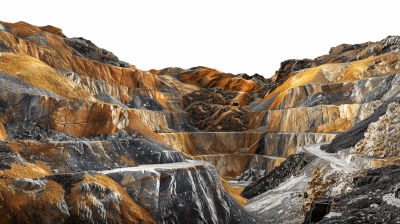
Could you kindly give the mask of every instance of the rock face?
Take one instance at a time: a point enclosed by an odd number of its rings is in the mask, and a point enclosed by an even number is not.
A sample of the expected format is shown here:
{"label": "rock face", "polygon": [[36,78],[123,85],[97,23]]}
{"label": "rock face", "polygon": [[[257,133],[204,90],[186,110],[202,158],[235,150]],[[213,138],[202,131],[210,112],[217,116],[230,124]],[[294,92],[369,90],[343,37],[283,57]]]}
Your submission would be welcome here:
{"label": "rock face", "polygon": [[381,55],[347,63],[327,64],[304,70],[291,77],[262,100],[261,103],[265,102],[274,97],[268,109],[276,109],[288,91],[293,88],[312,83],[317,84],[325,84],[351,81],[355,81],[366,78],[381,77],[395,73],[400,71],[400,66],[397,65],[399,54],[394,52],[392,53],[388,53]]}
{"label": "rock face", "polygon": [[385,115],[380,117],[378,121],[370,123],[367,131],[364,135],[364,139],[358,142],[355,147],[351,148],[350,153],[355,153],[361,156],[378,157],[382,158],[385,157],[391,157],[396,156],[399,154],[397,142],[398,140],[397,133],[396,131],[400,129],[400,104],[393,102],[388,105],[387,110]]}
{"label": "rock face", "polygon": [[[144,208],[160,223],[189,223],[193,221],[201,223],[258,223],[259,221],[242,208],[240,204],[224,191],[215,169],[206,163],[200,162],[187,162],[185,163],[177,163],[161,166],[143,166],[136,168],[125,168],[108,171],[104,171],[103,174],[107,175],[123,186],[128,194]],[[212,204],[206,204],[202,201],[210,201]]]}
{"label": "rock face", "polygon": [[331,141],[336,138],[336,134],[314,133],[279,133],[263,132],[260,136],[255,154],[273,156],[287,157],[291,155],[296,153],[297,149],[298,148],[304,145],[307,145]]}
{"label": "rock face", "polygon": [[[283,62],[280,69],[270,81],[281,83],[270,91],[264,99],[253,105],[248,114],[250,132],[264,132],[261,136],[255,153],[267,154],[273,148],[281,149],[277,155],[282,156],[282,153],[299,151],[291,148],[283,150],[280,145],[295,145],[298,139],[290,136],[293,132],[300,136],[305,133],[333,133],[332,137],[319,140],[322,142],[332,142],[320,147],[328,152],[337,153],[336,157],[345,161],[358,169],[372,169],[398,163],[398,150],[396,146],[397,106],[399,93],[397,85],[398,37],[388,37],[380,42],[355,45],[341,45],[331,49],[328,55],[311,60],[290,60]],[[389,212],[384,212],[387,223],[397,221],[394,210],[387,209],[387,205],[393,204],[393,197],[380,195],[384,199],[378,203],[354,209],[345,213],[332,210],[336,203],[332,198],[345,198],[363,183],[373,183],[385,174],[374,175],[375,171],[360,173],[349,173],[319,165],[318,159],[303,167],[298,174],[268,188],[262,185],[257,188],[257,184],[265,177],[252,181],[241,194],[245,197],[251,190],[255,192],[247,202],[246,209],[271,221],[289,221],[295,223],[315,223],[352,223],[373,216],[382,203]],[[243,180],[259,175],[257,170],[251,169],[238,176]],[[351,207],[353,202],[359,199],[355,197],[342,203],[341,208]],[[362,214],[362,219],[354,218],[353,213]],[[302,199],[296,199],[293,195],[299,188],[298,195]],[[264,183],[274,183],[274,177]],[[291,156],[279,166],[284,166]],[[385,187],[381,186],[376,188],[384,191]],[[275,169],[265,176],[274,174]],[[378,215],[376,220],[383,217]],[[310,141],[305,144],[314,144]],[[257,190],[261,190],[259,196]],[[279,200],[279,204],[274,202]]]}
{"label": "rock face", "polygon": [[136,95],[131,99],[133,100],[126,105],[130,108],[136,108],[141,109],[141,108],[150,110],[155,111],[162,111],[166,109],[155,99],[150,99],[147,97],[143,95]]}
{"label": "rock face", "polygon": [[[66,44],[72,49],[73,53],[73,55],[98,61],[103,63],[112,65],[117,66],[125,67],[126,63],[121,63],[120,65],[118,57],[113,54],[113,53],[106,50],[98,47],[89,40],[83,39],[85,38],[79,37],[81,38],[66,38],[64,39]],[[128,68],[130,67],[128,64]]]}
{"label": "rock face", "polygon": [[[231,187],[223,178],[229,177],[222,172],[229,164],[218,166],[222,177],[211,163],[193,160],[195,156],[203,155],[195,149],[175,148],[184,143],[172,139],[185,140],[187,132],[198,133],[197,129],[190,124],[190,116],[184,105],[186,95],[202,88],[217,87],[236,96],[243,96],[243,91],[255,91],[267,81],[259,76],[255,78],[232,77],[216,70],[203,67],[188,69],[167,69],[160,71],[142,71],[121,60],[111,52],[98,47],[90,41],[83,38],[69,38],[59,29],[51,26],[39,27],[22,22],[13,24],[0,22],[0,140],[0,199],[0,223],[217,223],[262,223],[257,217],[249,213],[243,207],[247,201],[239,195],[242,188]],[[269,163],[252,155],[238,154],[243,159],[235,173],[242,173],[248,165],[271,169],[275,163]],[[248,152],[258,139],[257,133],[247,141],[237,140],[243,146],[238,149],[230,142],[229,148],[218,149],[227,158],[240,151]],[[221,114],[220,119],[229,117],[245,120],[247,110],[237,106],[232,107],[233,115]],[[208,150],[214,152],[217,148],[215,144]],[[213,83],[203,83],[211,77]],[[233,131],[236,126],[225,128]],[[171,134],[163,136],[155,132]],[[214,127],[222,124],[216,121]],[[224,95],[220,99],[227,100]],[[183,132],[181,136],[177,132]]]}
{"label": "rock face", "polygon": [[295,154],[290,156],[283,162],[273,170],[266,175],[264,175],[258,179],[254,181],[248,186],[245,188],[241,194],[244,197],[248,199],[252,198],[278,186],[280,183],[284,182],[293,176],[296,176],[302,169],[305,166],[317,157],[304,153],[300,154]]}
{"label": "rock face", "polygon": [[238,175],[234,180],[237,181],[254,181],[259,179],[265,175],[265,170],[260,170],[257,166],[253,166],[253,167],[247,170],[243,173]]}
{"label": "rock face", "polygon": [[[363,223],[372,222],[380,222],[395,223],[400,220],[399,214],[398,212],[400,200],[398,196],[399,186],[399,165],[392,165],[386,167],[377,169],[367,173],[367,176],[356,179],[358,184],[357,188],[347,194],[318,200],[314,203],[309,213],[308,212],[304,223],[313,223],[317,222],[324,223],[352,223],[359,222]],[[325,212],[330,214],[326,215],[323,212],[328,208],[329,212]],[[365,180],[373,180],[374,181],[367,181]]]}
{"label": "rock face", "polygon": [[204,89],[192,92],[183,97],[184,110],[190,114],[189,123],[198,129],[210,131],[242,131],[247,129],[248,120],[246,114],[247,110],[239,107],[241,105],[235,105],[235,100],[241,93],[228,91],[221,88],[213,88],[209,89]]}
{"label": "rock face", "polygon": [[353,127],[349,130],[345,132],[338,134],[337,138],[336,138],[328,145],[321,147],[321,149],[325,150],[332,153],[355,146],[364,136],[364,134],[367,130],[369,124],[378,120],[382,116],[386,113],[388,105],[393,102],[397,102],[400,100],[397,98],[393,98],[386,101],[376,109],[376,111],[368,117]]}
{"label": "rock face", "polygon": [[381,105],[383,101],[373,101],[373,102],[362,104],[346,104],[338,106],[334,105],[320,105],[312,107],[293,108],[280,110],[271,110],[259,112],[249,112],[249,127],[253,129],[257,128],[257,132],[261,130],[276,132],[312,132],[316,133],[337,132],[341,132],[349,130],[352,126],[371,115],[377,107]]}
{"label": "rock face", "polygon": [[[363,221],[395,223],[400,220],[394,207],[399,201],[398,172],[399,155],[398,145],[400,57],[400,37],[390,36],[377,43],[344,44],[331,48],[328,54],[314,59],[292,59],[284,61],[273,77],[265,79],[262,75],[232,74],[201,66],[187,69],[172,67],[159,70],[142,71],[87,39],[67,37],[61,29],[51,26],[38,27],[24,22],[12,23],[0,22],[0,223],[277,223],[333,223]],[[313,155],[299,152],[309,148]]]}
{"label": "rock face", "polygon": [[399,73],[376,78],[367,78],[356,81],[327,84],[308,84],[293,88],[288,91],[282,100],[277,106],[277,109],[311,107],[321,104],[356,104],[365,103],[377,100],[387,100],[398,95],[398,85]]}

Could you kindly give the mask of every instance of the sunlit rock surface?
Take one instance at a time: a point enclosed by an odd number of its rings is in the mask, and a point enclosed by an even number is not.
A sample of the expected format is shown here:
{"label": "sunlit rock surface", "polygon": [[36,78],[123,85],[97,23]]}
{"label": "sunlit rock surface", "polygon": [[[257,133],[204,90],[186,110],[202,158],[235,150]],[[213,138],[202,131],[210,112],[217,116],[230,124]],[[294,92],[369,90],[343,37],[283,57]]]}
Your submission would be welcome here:
{"label": "sunlit rock surface", "polygon": [[365,103],[377,100],[386,100],[400,95],[398,86],[400,73],[396,73],[383,77],[362,79],[358,81],[345,82],[330,84],[310,84],[304,85],[290,89],[279,104],[278,103],[277,109],[308,107],[312,107],[321,104],[333,104],[337,105],[344,104],[358,104]]}
{"label": "sunlit rock surface", "polygon": [[270,156],[274,156],[287,157],[291,155],[296,153],[298,147],[313,144],[325,142],[329,142],[336,137],[336,134],[314,133],[277,133],[265,132],[260,135],[260,139],[258,143],[257,148],[255,152],[257,154]]}
{"label": "sunlit rock surface", "polygon": [[310,107],[304,107],[279,110],[269,110],[265,112],[250,112],[249,115],[249,127],[258,131],[287,132],[312,132],[316,133],[337,132],[341,132],[349,130],[352,126],[366,118],[373,113],[376,108],[382,104],[381,100],[371,102],[362,104],[344,104],[339,106],[333,105],[321,105]]}
{"label": "sunlit rock surface", "polygon": [[[59,28],[48,26],[39,27],[23,22],[14,23],[0,22],[0,223],[292,223],[337,223],[374,220],[395,223],[400,220],[395,209],[398,203],[398,173],[399,153],[397,141],[399,107],[400,37],[391,35],[381,41],[356,44],[342,44],[330,49],[328,54],[312,59],[291,59],[284,61],[270,79],[261,75],[233,74],[202,66],[186,69],[173,67],[157,70],[143,71],[85,37],[69,37]],[[362,206],[354,206],[358,200]]]}
{"label": "sunlit rock surface", "polygon": [[[147,165],[130,168],[124,168],[101,172],[120,184],[132,198],[136,202],[144,208],[160,223],[189,223],[193,222],[206,223],[258,223],[257,219],[243,209],[241,205],[226,192],[225,192],[217,174],[215,168],[203,162],[193,161],[181,163],[166,164],[161,166]],[[208,204],[203,202],[208,200]]]}

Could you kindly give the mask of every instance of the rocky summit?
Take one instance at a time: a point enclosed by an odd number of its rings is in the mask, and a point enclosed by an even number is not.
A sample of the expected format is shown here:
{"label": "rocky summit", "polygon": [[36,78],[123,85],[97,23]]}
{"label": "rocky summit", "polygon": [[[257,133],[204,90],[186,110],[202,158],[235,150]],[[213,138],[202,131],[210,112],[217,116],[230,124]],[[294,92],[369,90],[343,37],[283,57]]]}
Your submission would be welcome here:
{"label": "rocky summit", "polygon": [[67,37],[60,28],[49,26],[39,27],[25,22],[9,23],[0,21],[0,223],[176,223],[250,224],[275,223],[400,223],[400,36],[390,36],[380,41],[355,44],[343,44],[326,50],[327,54],[313,59],[291,59],[283,62],[270,79],[261,75],[233,74],[202,66],[185,69],[172,67],[156,70],[143,71],[109,51],[82,37]]}

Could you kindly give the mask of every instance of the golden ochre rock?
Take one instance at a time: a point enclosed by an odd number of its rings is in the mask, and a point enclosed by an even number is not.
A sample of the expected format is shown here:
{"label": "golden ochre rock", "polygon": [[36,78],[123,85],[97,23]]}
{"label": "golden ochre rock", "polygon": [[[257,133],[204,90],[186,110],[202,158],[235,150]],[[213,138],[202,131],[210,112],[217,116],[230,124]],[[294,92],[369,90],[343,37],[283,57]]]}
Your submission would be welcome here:
{"label": "golden ochre rock", "polygon": [[[69,38],[58,28],[51,26],[38,27],[24,22],[12,23],[0,23],[0,223],[231,223],[304,222],[330,221],[336,217],[342,222],[351,222],[354,215],[366,214],[364,210],[342,203],[354,195],[369,195],[376,205],[363,206],[389,224],[400,219],[382,200],[391,192],[393,201],[398,191],[397,183],[400,178],[386,169],[395,170],[399,161],[397,141],[400,70],[400,36],[390,36],[377,43],[342,44],[332,48],[328,54],[312,59],[292,59],[283,61],[273,77],[267,79],[260,75],[232,74],[202,66],[185,69],[173,67],[157,70],[143,71],[120,59],[113,53],[84,38]],[[330,212],[333,202],[350,209],[353,216],[323,216]],[[352,165],[352,169],[384,167],[365,174],[347,174],[340,168]],[[315,154],[322,158],[299,152],[311,143]],[[366,189],[365,185],[374,186],[374,193],[366,191],[352,195],[354,191]],[[319,148],[338,153],[340,158],[321,152]],[[385,197],[374,197],[377,191],[385,193]],[[341,199],[324,201],[327,196]],[[240,194],[252,199],[247,201]]]}

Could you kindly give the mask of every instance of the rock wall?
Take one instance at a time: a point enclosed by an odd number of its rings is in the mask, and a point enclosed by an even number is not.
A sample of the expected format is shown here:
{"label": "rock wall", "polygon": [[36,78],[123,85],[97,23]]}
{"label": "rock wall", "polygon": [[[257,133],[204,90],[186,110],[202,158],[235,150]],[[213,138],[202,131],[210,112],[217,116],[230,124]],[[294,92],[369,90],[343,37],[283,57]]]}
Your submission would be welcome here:
{"label": "rock wall", "polygon": [[362,79],[358,81],[327,84],[309,84],[293,88],[287,91],[281,102],[278,104],[277,109],[308,107],[312,107],[321,104],[333,104],[337,105],[346,104],[361,104],[378,100],[382,100],[385,101],[393,97],[398,97],[399,94],[398,85],[400,78],[400,73],[394,73],[396,74],[388,75],[383,77]]}
{"label": "rock wall", "polygon": [[339,132],[346,131],[359,122],[371,115],[378,106],[382,104],[382,101],[373,101],[373,102],[362,104],[346,104],[338,106],[330,105],[322,105],[311,107],[292,108],[280,110],[270,110],[266,112],[249,112],[250,124],[250,129],[256,129],[250,131],[292,132],[312,132],[316,133]]}
{"label": "rock wall", "polygon": [[261,133],[253,132],[214,132],[212,133],[200,132],[194,133],[181,133],[159,134],[164,137],[166,143],[176,150],[181,152],[190,157],[196,160],[202,160],[209,161],[212,165],[216,167],[218,173],[223,177],[229,180],[234,178],[248,169],[255,166],[262,170],[268,172],[278,165],[284,160],[284,158],[271,156],[257,155],[254,153],[258,146]]}
{"label": "rock wall", "polygon": [[[116,99],[124,104],[129,103],[135,95],[142,95],[148,97],[148,98],[157,100],[164,108],[170,112],[178,112],[183,113],[183,109],[182,98],[179,93],[172,91],[167,92],[155,91],[145,89],[128,87],[121,85],[112,84],[100,79],[100,80],[91,78],[85,75],[77,74],[73,72],[62,70],[58,70],[63,74],[69,79],[76,83],[87,91],[93,95],[99,95],[106,92]],[[176,87],[177,81],[173,82],[164,82],[176,88],[174,89],[182,89]],[[189,90],[192,91],[196,89],[194,88]]]}
{"label": "rock wall", "polygon": [[[387,216],[377,215],[388,222],[397,221],[398,217],[387,212],[398,198],[398,188],[391,183],[392,190],[388,190],[388,177],[397,180],[387,165],[399,163],[397,145],[397,105],[398,97],[400,37],[390,36],[377,43],[342,44],[330,49],[329,54],[313,59],[285,60],[273,77],[268,80],[259,75],[232,74],[201,66],[188,69],[174,68],[145,71],[119,59],[116,55],[84,38],[69,38],[58,28],[50,26],[38,27],[24,22],[12,23],[0,22],[0,152],[0,223],[214,223],[317,222],[323,220],[353,222],[346,206],[355,212],[379,212]],[[324,142],[332,142],[321,148],[339,155],[320,152],[314,145],[312,153],[328,156],[334,161],[344,159],[352,166],[351,172],[360,168],[375,168],[382,165],[386,169],[366,172],[348,173],[324,160],[305,154],[296,154],[298,147]],[[375,182],[384,187],[376,187],[386,194],[368,193],[374,204],[367,209],[356,207],[342,195],[347,193],[358,201],[357,191],[365,195],[366,190],[353,190]],[[338,215],[344,214],[343,218],[331,218]]]}
{"label": "rock wall", "polygon": [[309,212],[307,212],[304,223],[332,223],[371,222],[382,222],[393,223],[397,222],[400,218],[398,213],[398,209],[400,200],[398,195],[399,189],[399,165],[391,165],[386,167],[381,168],[370,171],[363,175],[359,175],[354,178],[356,187],[350,192],[346,194],[342,194],[320,199],[314,202]]}
{"label": "rock wall", "polygon": [[[325,64],[317,67],[306,69],[289,78],[289,79],[273,91],[260,102],[260,104],[266,103],[270,105],[267,109],[277,109],[277,107],[290,89],[308,84],[326,84],[343,82],[354,81],[367,78],[377,77],[381,77],[395,73],[400,71],[400,66],[397,65],[399,58],[399,54],[394,52],[372,57],[361,60],[345,63]],[[270,98],[274,102],[267,102]],[[255,111],[259,111],[259,108],[252,110]]]}
{"label": "rock wall", "polygon": [[16,93],[4,91],[0,93],[0,98],[2,102],[2,106],[0,109],[2,123],[14,123],[24,121],[37,121],[55,130],[59,130],[77,137],[98,134],[114,133],[122,129],[131,130],[136,130],[155,139],[162,141],[162,137],[156,134],[133,112],[116,105],[71,100],[59,99],[53,97],[27,94],[23,93]]}
{"label": "rock wall", "polygon": [[206,163],[195,161],[197,162],[167,164],[163,166],[143,166],[136,168],[125,168],[101,172],[116,181],[124,188],[131,198],[144,208],[156,219],[158,223],[189,223],[193,222],[204,223],[259,223],[259,221],[242,208],[240,204],[224,191],[222,185],[214,168]]}
{"label": "rock wall", "polygon": [[274,133],[264,132],[260,137],[257,148],[255,154],[271,156],[284,157],[286,158],[291,155],[296,153],[298,148],[302,146],[307,145],[325,142],[329,142],[336,137],[336,134],[312,133]]}
{"label": "rock wall", "polygon": [[205,155],[193,156],[194,159],[199,160],[209,161],[216,168],[218,173],[226,179],[234,179],[240,174],[244,172],[252,167],[257,166],[260,170],[264,170],[267,173],[280,164],[286,158],[276,157],[264,156],[248,154],[243,155],[237,154],[215,154],[211,155]]}
{"label": "rock wall", "polygon": [[159,134],[164,137],[166,143],[176,150],[191,153],[192,151],[194,156],[196,154],[195,150],[201,154],[216,154],[233,153],[237,153],[255,146],[261,134],[262,133],[256,132],[247,133],[245,132],[198,132],[194,133],[183,133]]}
{"label": "rock wall", "polygon": [[345,149],[355,146],[364,136],[364,134],[367,130],[369,124],[378,120],[382,116],[386,114],[387,108],[390,103],[395,102],[399,103],[399,98],[391,98],[380,105],[372,114],[362,121],[353,126],[352,128],[345,132],[340,133],[330,144],[320,148],[327,151],[327,152],[334,153],[339,151]]}

